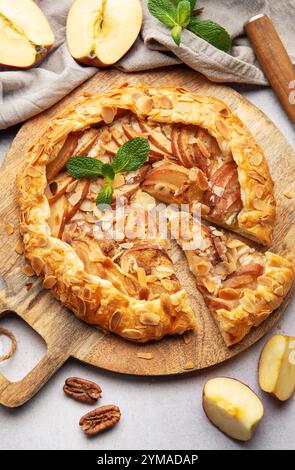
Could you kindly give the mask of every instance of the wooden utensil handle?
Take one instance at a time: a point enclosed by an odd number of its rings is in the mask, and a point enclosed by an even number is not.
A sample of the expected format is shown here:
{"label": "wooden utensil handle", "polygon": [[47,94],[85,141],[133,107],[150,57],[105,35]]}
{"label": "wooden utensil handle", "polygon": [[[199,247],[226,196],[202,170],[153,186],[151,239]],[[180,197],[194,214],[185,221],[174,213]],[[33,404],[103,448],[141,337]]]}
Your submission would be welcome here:
{"label": "wooden utensil handle", "polygon": [[252,44],[262,68],[266,75],[271,85],[289,116],[292,122],[295,124],[295,69],[281,40],[270,18],[265,15],[257,15],[245,24],[245,30]]}

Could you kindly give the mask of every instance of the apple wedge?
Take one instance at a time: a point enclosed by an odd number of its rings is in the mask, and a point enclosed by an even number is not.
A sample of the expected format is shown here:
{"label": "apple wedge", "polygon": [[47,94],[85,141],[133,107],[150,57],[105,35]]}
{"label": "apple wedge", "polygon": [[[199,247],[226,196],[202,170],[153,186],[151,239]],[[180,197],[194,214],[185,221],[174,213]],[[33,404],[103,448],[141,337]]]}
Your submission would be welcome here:
{"label": "apple wedge", "polygon": [[0,64],[8,67],[17,68],[29,68],[41,62],[47,54],[54,42],[54,35],[46,18],[38,6],[31,0],[16,0],[10,1],[4,0],[0,0]]}
{"label": "apple wedge", "polygon": [[205,385],[203,391],[203,408],[208,418],[217,428],[230,437],[238,440],[245,441],[251,439],[255,428],[262,418],[264,413],[263,404],[256,394],[246,385],[235,379],[224,377],[218,377],[208,381]]}
{"label": "apple wedge", "polygon": [[292,396],[295,390],[295,337],[291,337],[279,334],[276,334],[270,338],[264,347],[261,354],[259,364],[259,384],[262,390],[272,394],[281,401],[286,401]]}
{"label": "apple wedge", "polygon": [[74,59],[82,63],[99,67],[112,65],[118,61],[131,47],[135,41],[140,31],[142,23],[142,8],[139,0],[129,0],[122,2],[122,0],[76,0],[73,4],[69,12],[66,31],[69,50]]}

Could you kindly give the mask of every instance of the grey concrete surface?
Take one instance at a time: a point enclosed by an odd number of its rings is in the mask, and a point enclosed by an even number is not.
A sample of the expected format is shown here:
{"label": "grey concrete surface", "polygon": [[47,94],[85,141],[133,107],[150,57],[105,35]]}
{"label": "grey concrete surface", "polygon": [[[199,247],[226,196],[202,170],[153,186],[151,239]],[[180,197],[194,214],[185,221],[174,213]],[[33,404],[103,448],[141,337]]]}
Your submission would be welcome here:
{"label": "grey concrete surface", "polygon": [[[260,391],[257,382],[257,363],[261,349],[267,338],[264,338],[246,352],[222,365],[199,373],[193,373],[180,377],[148,379],[114,374],[84,365],[74,360],[69,360],[41,391],[29,402],[19,409],[7,409],[0,406],[0,449],[161,449],[291,449],[295,450],[295,398],[284,404],[280,404]],[[238,443],[228,438],[212,426],[205,416],[201,406],[201,393],[205,380],[218,375],[224,375],[238,378],[253,388],[263,400],[265,408],[265,415],[252,440],[246,444]],[[90,440],[86,438],[80,430],[78,424],[79,418],[91,408],[67,398],[62,391],[64,379],[71,375],[83,376],[98,382],[104,391],[100,404],[116,403],[121,407],[122,419],[117,427]],[[0,372],[11,380],[17,380],[29,370],[44,353],[44,343],[19,320],[14,317],[1,319],[1,325],[9,327],[17,334],[19,348],[14,358],[0,365]],[[265,112],[279,127],[291,144],[295,147],[295,139],[294,128],[287,118],[270,89],[242,87],[234,87]],[[280,323],[281,331],[295,336],[295,300],[290,305]],[[3,159],[16,130],[0,132],[0,154]],[[8,348],[7,340],[2,340],[2,349]]]}

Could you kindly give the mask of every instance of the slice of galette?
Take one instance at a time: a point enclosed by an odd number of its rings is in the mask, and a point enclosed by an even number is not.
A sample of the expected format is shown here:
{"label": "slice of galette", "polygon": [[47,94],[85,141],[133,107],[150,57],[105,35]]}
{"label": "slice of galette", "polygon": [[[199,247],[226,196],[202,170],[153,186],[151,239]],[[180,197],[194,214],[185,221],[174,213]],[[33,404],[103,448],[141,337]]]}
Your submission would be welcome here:
{"label": "slice of galette", "polygon": [[[227,346],[231,346],[241,341],[252,328],[260,325],[270,314],[274,310],[279,307],[290,288],[294,278],[294,265],[286,259],[269,251],[262,253],[240,240],[233,238],[215,227],[203,224],[199,226],[200,232],[200,240],[195,249],[186,249],[187,238],[178,237],[178,242],[184,250],[190,268],[196,279],[196,285],[202,294],[207,305],[218,325]],[[190,218],[190,227],[195,223],[194,218]]]}
{"label": "slice of galette", "polygon": [[[107,192],[118,223],[120,200],[126,208],[136,201],[141,205],[155,200],[176,204],[200,202],[204,219],[239,233],[264,245],[271,244],[275,213],[273,185],[263,152],[250,133],[225,104],[214,98],[197,95],[181,89],[155,88],[142,85],[129,85],[115,89],[98,96],[87,96],[50,122],[44,133],[28,151],[26,166],[18,178],[19,202],[21,213],[20,231],[24,241],[24,252],[37,275],[44,275],[44,285],[82,320],[118,334],[127,339],[139,342],[159,339],[166,335],[180,334],[196,326],[185,289],[176,278],[173,264],[167,255],[167,241],[158,227],[152,235],[140,231],[147,226],[147,219],[137,221],[137,215],[123,216],[125,229],[114,237],[110,213],[97,207],[98,195]],[[204,229],[204,244],[210,243],[204,252],[186,251],[190,266],[197,278],[197,284],[218,321],[227,344],[240,341],[253,325],[257,324],[279,305],[289,288],[293,274],[291,264],[276,255],[255,253],[249,257],[243,256],[237,247],[231,248],[226,244],[233,240],[208,236],[212,228]],[[113,165],[124,144],[138,138],[149,141],[149,157],[140,167]],[[77,177],[67,170],[68,161],[74,157],[88,157],[102,173]],[[198,273],[200,266],[196,256],[211,264],[204,278]],[[276,282],[267,281],[269,269],[274,271]],[[221,262],[221,245],[227,247],[226,256]],[[256,316],[248,309],[252,299],[254,303]],[[262,289],[261,279],[270,284]],[[273,266],[277,259],[284,267]],[[144,212],[146,218],[150,212],[148,206]],[[233,299],[223,297],[232,293]],[[139,229],[134,236],[134,226]],[[258,305],[263,307],[258,315]],[[134,162],[140,157],[134,154]],[[245,250],[251,249],[244,243]]]}

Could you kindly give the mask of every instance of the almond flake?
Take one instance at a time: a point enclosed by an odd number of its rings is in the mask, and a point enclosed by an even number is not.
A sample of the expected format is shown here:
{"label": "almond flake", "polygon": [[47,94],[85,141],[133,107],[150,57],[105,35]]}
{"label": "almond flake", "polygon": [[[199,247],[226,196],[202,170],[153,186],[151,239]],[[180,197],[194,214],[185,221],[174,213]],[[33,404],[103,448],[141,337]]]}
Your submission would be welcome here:
{"label": "almond flake", "polygon": [[195,368],[195,364],[191,361],[189,361],[183,365],[183,369],[186,370],[190,370]]}
{"label": "almond flake", "polygon": [[101,110],[101,114],[103,121],[107,124],[111,124],[113,121],[115,117],[117,112],[117,108],[110,106],[103,106]]}
{"label": "almond flake", "polygon": [[149,353],[142,352],[138,352],[137,355],[138,358],[149,360],[153,359],[153,354]]}
{"label": "almond flake", "polygon": [[141,96],[136,102],[136,106],[139,112],[143,114],[147,114],[150,113],[153,108],[153,100],[149,97],[145,96]]}
{"label": "almond flake", "polygon": [[147,312],[149,313],[145,313],[141,314],[139,319],[140,323],[141,323],[146,326],[155,326],[159,325],[160,321],[160,316],[156,314]]}
{"label": "almond flake", "polygon": [[287,191],[283,193],[283,194],[286,198],[291,199],[295,196],[294,195],[292,192]]}
{"label": "almond flake", "polygon": [[219,119],[217,119],[216,122],[216,127],[220,134],[227,140],[229,140],[231,136],[230,131],[230,130],[226,124],[225,124],[223,120]]}
{"label": "almond flake", "polygon": [[253,155],[250,159],[250,163],[254,166],[258,166],[262,163],[263,159],[262,155],[260,154],[257,154]]}
{"label": "almond flake", "polygon": [[22,271],[26,276],[31,277],[35,275],[35,273],[30,265],[27,265],[22,268]]}
{"label": "almond flake", "polygon": [[5,231],[7,235],[12,235],[14,232],[14,224],[10,223],[9,223],[5,225]]}
{"label": "almond flake", "polygon": [[18,240],[17,245],[16,243],[15,249],[16,253],[21,254],[23,254],[23,246],[21,240]]}

